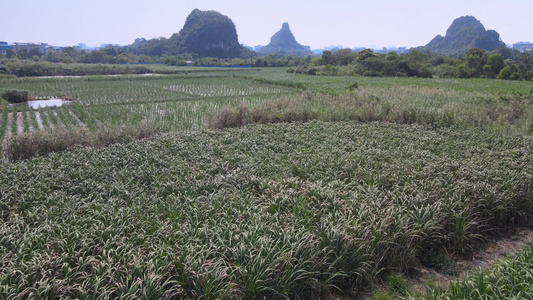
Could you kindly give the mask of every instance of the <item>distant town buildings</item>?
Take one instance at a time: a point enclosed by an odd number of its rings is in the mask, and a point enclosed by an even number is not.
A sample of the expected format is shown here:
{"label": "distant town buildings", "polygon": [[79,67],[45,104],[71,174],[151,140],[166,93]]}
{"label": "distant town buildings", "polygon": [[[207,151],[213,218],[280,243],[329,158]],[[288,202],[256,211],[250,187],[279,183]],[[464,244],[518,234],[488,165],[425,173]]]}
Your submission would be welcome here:
{"label": "distant town buildings", "polygon": [[0,52],[2,55],[6,55],[7,48],[8,49],[13,49],[13,46],[8,44],[7,42],[0,41]]}
{"label": "distant town buildings", "polygon": [[533,43],[529,42],[519,42],[514,44],[513,44],[512,48],[521,51],[519,52],[529,51],[533,50]]}
{"label": "distant town buildings", "polygon": [[64,47],[54,46],[50,45],[46,43],[24,43],[16,42],[11,45],[6,42],[1,41],[0,44],[0,53],[4,55],[8,54],[7,53],[7,49],[12,49],[16,54],[20,51],[25,51],[29,52],[36,49],[43,55],[47,55],[49,53],[53,52],[60,53]]}
{"label": "distant town buildings", "polygon": [[117,44],[101,44],[100,48],[107,49],[114,49],[112,50],[118,51],[121,47],[121,45]]}
{"label": "distant town buildings", "polygon": [[16,54],[20,51],[25,51],[29,52],[35,49],[39,50],[39,51],[43,56],[48,54],[52,52],[61,53],[64,49],[69,48],[74,48],[79,51],[83,50],[87,52],[100,49],[110,49],[119,50],[122,45],[114,44],[103,44],[99,47],[89,47],[84,43],[80,43],[76,46],[65,47],[55,46],[50,45],[46,43],[28,43],[14,42],[12,45],[4,41],[0,41],[0,54],[6,55],[8,49],[12,49]]}
{"label": "distant town buildings", "polygon": [[13,50],[18,53],[20,51],[25,50],[29,52],[35,49],[39,50],[43,55],[47,55],[50,52],[59,52],[60,48],[49,45],[45,43],[13,43]]}

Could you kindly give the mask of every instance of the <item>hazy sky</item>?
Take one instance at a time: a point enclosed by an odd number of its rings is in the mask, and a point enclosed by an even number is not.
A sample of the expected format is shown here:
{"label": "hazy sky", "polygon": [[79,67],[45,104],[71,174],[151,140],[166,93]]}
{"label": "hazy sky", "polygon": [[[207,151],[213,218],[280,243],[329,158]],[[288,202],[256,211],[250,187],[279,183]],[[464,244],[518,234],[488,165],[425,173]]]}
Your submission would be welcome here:
{"label": "hazy sky", "polygon": [[341,45],[347,47],[375,47],[404,46],[411,47],[425,45],[437,34],[443,35],[454,19],[466,15],[473,15],[484,24],[485,28],[496,30],[504,42],[508,44],[520,41],[533,41],[533,0],[448,0],[444,1],[422,0],[383,0],[379,1],[359,0],[199,0],[28,0],[0,0],[0,11],[2,23],[0,27],[0,41],[15,42],[43,42],[58,46],[70,46],[82,42],[91,47],[106,43],[126,45],[141,37],[148,39],[159,37],[169,37],[183,27],[186,18],[193,9],[216,10],[231,18],[236,25],[239,41],[251,46],[268,44],[272,35],[281,28],[282,22],[288,22],[298,42],[316,49],[331,45]]}

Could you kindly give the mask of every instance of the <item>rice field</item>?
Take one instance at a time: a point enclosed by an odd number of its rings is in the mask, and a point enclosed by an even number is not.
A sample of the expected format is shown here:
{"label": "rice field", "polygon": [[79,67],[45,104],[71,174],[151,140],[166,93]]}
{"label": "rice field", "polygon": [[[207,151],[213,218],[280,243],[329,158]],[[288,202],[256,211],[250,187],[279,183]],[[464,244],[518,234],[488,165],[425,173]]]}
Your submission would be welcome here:
{"label": "rice field", "polygon": [[11,89],[29,90],[32,99],[66,98],[73,99],[72,103],[61,107],[30,109],[23,105],[8,107],[4,102],[0,124],[0,138],[3,142],[3,150],[5,151],[11,137],[30,132],[41,131],[74,130],[85,129],[95,131],[114,126],[135,126],[141,122],[153,124],[161,131],[174,132],[204,127],[207,116],[226,106],[237,106],[242,103],[250,104],[294,93],[291,89],[273,85],[252,83],[251,79],[236,78],[230,74],[220,75],[218,71],[213,73],[201,72],[196,74],[191,72],[191,74],[171,75],[154,75],[94,76],[70,78],[35,78],[1,79],[0,91]]}

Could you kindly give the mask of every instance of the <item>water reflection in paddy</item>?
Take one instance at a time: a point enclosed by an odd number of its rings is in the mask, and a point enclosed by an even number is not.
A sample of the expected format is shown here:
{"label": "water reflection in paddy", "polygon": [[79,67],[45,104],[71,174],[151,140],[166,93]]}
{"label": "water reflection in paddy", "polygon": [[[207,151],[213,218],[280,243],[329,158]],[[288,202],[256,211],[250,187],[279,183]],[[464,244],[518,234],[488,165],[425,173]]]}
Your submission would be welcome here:
{"label": "water reflection in paddy", "polygon": [[70,103],[72,101],[56,98],[51,98],[53,99],[43,100],[35,100],[27,101],[28,106],[29,106],[34,109],[38,109],[40,107],[60,106]]}

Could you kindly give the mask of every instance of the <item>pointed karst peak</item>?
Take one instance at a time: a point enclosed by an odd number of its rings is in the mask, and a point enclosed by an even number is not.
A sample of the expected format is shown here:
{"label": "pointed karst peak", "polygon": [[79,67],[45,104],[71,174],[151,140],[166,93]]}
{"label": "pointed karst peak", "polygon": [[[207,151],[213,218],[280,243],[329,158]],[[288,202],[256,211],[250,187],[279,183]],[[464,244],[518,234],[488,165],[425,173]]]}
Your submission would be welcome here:
{"label": "pointed karst peak", "polygon": [[466,15],[458,18],[453,21],[451,25],[448,29],[447,31],[447,35],[450,34],[456,34],[461,31],[464,31],[467,27],[471,32],[476,33],[484,33],[485,29],[482,23],[477,19],[473,16]]}
{"label": "pointed karst peak", "polygon": [[272,36],[269,44],[261,49],[258,53],[259,55],[278,54],[282,53],[291,55],[304,56],[312,54],[310,47],[299,44],[296,40],[293,34],[290,29],[288,22],[284,22],[281,29]]}

